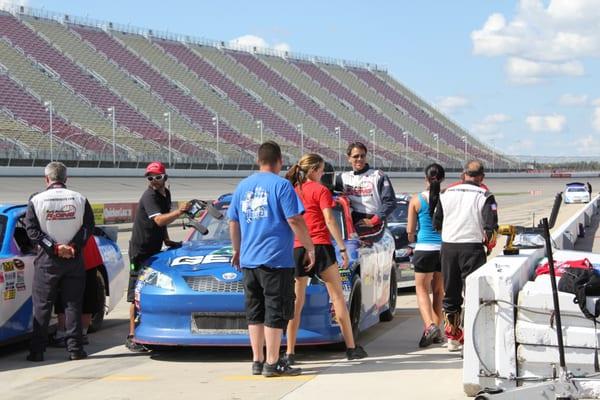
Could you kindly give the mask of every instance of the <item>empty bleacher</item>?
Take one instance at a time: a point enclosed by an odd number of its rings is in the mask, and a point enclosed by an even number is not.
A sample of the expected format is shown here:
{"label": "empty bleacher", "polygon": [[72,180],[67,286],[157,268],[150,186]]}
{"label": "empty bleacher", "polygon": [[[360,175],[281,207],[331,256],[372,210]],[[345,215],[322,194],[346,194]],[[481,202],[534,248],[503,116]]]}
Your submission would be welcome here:
{"label": "empty bleacher", "polygon": [[[466,157],[476,157],[502,168],[510,168],[512,160],[486,146],[381,69],[359,64],[257,49],[246,51],[219,43],[192,40],[171,34],[158,34],[145,30],[116,27],[109,23],[83,23],[77,18],[23,9],[17,14],[0,11],[0,154],[19,154],[34,158],[46,157],[49,150],[49,110],[44,103],[52,101],[54,152],[61,151],[63,157],[97,160],[111,160],[114,136],[119,160],[167,159],[167,147],[171,147],[175,162],[215,166],[252,164],[261,139],[280,142],[286,163],[294,162],[303,152],[318,152],[335,165],[346,166],[344,152],[348,142],[361,141],[368,145],[377,167],[418,169],[436,159],[449,168],[461,168]],[[115,127],[109,111],[114,109]]]}

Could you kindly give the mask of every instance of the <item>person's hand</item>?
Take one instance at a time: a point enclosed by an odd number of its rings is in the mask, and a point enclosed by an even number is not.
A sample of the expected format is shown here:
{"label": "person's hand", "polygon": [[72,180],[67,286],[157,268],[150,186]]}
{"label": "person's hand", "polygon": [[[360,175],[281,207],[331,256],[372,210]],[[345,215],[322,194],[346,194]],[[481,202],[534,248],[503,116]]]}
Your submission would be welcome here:
{"label": "person's hand", "polygon": [[182,214],[190,210],[192,203],[188,201],[189,202],[184,203],[179,205],[179,210]]}
{"label": "person's hand", "polygon": [[349,265],[349,257],[347,249],[345,252],[341,252],[342,259],[342,263],[341,268],[345,270],[348,269]]}
{"label": "person's hand", "polygon": [[182,243],[181,241],[173,241],[169,239],[165,239],[164,242],[165,246],[169,247],[173,247],[176,248],[181,247]]}
{"label": "person's hand", "polygon": [[57,246],[57,253],[58,257],[62,258],[69,259],[73,258],[75,254],[75,250],[72,246],[61,244]]}
{"label": "person's hand", "polygon": [[231,260],[231,264],[235,270],[240,271],[241,271],[240,262],[240,255],[239,251],[235,251],[234,249]]}
{"label": "person's hand", "polygon": [[304,270],[307,272],[311,270],[314,266],[316,257],[315,256],[315,252],[314,248],[310,250],[306,250],[305,257],[305,263]]}

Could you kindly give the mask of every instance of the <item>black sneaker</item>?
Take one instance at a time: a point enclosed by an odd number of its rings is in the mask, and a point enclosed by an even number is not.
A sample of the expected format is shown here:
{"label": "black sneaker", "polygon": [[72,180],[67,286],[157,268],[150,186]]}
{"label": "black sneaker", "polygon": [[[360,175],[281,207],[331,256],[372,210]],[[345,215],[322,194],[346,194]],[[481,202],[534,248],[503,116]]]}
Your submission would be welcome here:
{"label": "black sneaker", "polygon": [[277,363],[273,364],[269,364],[265,362],[262,373],[263,377],[269,377],[292,376],[296,376],[301,374],[301,368],[294,368],[289,365],[281,360],[280,359]]}
{"label": "black sneaker", "polygon": [[48,341],[48,346],[52,347],[65,348],[66,346],[66,337],[62,336],[64,337],[56,338],[55,336],[51,336],[49,342]]}
{"label": "black sneaker", "polygon": [[252,375],[261,375],[263,371],[264,362],[254,361],[252,365]]}
{"label": "black sneaker", "polygon": [[369,356],[368,355],[367,353],[362,347],[357,345],[356,347],[352,348],[348,348],[346,351],[346,355],[348,360],[352,360],[361,359]]}
{"label": "black sneaker", "polygon": [[27,361],[36,362],[40,362],[44,361],[44,353],[42,352],[31,352],[27,355],[26,359]]}
{"label": "black sneaker", "polygon": [[133,335],[129,335],[126,340],[125,346],[128,349],[132,352],[139,353],[143,352],[147,352],[149,350],[143,345],[138,343],[133,340]]}
{"label": "black sneaker", "polygon": [[80,350],[78,351],[74,351],[69,353],[69,359],[72,360],[79,360],[87,358],[88,354],[84,350]]}
{"label": "black sneaker", "polygon": [[419,348],[424,348],[429,346],[434,343],[436,339],[441,337],[441,331],[438,326],[432,323],[424,331],[419,343]]}
{"label": "black sneaker", "polygon": [[295,354],[292,354],[286,353],[281,357],[281,361],[282,361],[288,364],[287,365],[291,366],[295,364]]}

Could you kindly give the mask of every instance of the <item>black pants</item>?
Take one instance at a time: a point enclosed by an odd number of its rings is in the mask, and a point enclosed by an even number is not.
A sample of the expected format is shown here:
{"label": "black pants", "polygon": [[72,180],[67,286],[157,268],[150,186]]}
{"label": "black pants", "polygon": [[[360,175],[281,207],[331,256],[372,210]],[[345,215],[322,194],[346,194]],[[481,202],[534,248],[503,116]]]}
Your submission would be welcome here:
{"label": "black pants", "polygon": [[78,264],[45,266],[41,265],[35,265],[32,291],[33,313],[33,331],[30,348],[31,352],[44,352],[46,347],[48,338],[48,326],[52,310],[58,291],[60,291],[62,300],[65,310],[66,339],[67,349],[70,352],[82,350],[82,328],[81,324],[82,302],[85,285],[85,272],[83,263]]}
{"label": "black pants", "polygon": [[445,295],[443,302],[443,309],[447,314],[460,313],[463,300],[462,293],[466,277],[486,263],[486,255],[482,243],[442,243],[441,250],[441,267],[444,280]]}

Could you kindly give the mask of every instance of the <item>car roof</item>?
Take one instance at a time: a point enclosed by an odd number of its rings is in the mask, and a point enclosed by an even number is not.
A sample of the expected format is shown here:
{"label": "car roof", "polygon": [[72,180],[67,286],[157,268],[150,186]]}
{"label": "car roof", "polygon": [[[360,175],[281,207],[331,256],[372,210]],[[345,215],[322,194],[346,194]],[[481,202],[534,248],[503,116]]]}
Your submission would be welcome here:
{"label": "car roof", "polygon": [[12,204],[0,204],[0,214],[5,214],[3,215],[11,216],[20,214],[25,210],[26,206],[26,205],[22,204],[18,205]]}

